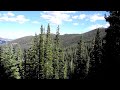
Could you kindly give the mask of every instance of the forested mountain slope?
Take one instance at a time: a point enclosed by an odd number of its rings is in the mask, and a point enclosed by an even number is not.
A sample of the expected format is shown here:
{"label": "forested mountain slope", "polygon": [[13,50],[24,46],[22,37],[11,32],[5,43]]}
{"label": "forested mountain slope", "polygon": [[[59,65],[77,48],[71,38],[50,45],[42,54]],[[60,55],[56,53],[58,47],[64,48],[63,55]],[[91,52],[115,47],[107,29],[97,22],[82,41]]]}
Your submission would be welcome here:
{"label": "forested mountain slope", "polygon": [[[72,46],[76,45],[80,38],[80,36],[82,36],[84,41],[87,42],[85,41],[90,41],[95,37],[97,29],[93,29],[95,30],[92,30],[88,32],[81,34],[68,34],[60,35],[60,38],[61,44],[63,47]],[[23,48],[21,49],[25,48],[29,48],[31,44],[33,37],[34,36],[27,36],[25,37],[19,38],[8,43],[10,43],[17,44],[15,43],[21,44],[19,45]],[[103,37],[105,34],[105,28],[99,28],[100,32],[100,36]],[[56,35],[52,34],[52,38],[54,38],[54,36]]]}

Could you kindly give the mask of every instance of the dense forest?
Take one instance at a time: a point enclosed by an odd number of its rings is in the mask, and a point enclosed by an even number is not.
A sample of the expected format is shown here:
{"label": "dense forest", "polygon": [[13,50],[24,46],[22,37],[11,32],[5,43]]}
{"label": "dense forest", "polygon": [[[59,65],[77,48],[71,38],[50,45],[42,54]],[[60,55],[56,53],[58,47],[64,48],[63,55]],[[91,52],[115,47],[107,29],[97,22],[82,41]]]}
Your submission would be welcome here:
{"label": "dense forest", "polygon": [[110,26],[105,30],[106,34],[103,38],[100,35],[100,31],[98,28],[96,34],[94,38],[88,42],[85,41],[82,36],[79,36],[79,40],[77,44],[78,45],[67,46],[69,47],[63,47],[63,46],[60,39],[60,31],[59,33],[60,28],[59,26],[57,27],[56,34],[53,38],[51,32],[50,25],[48,24],[46,32],[46,34],[42,24],[40,28],[40,33],[39,35],[35,34],[34,38],[33,36],[31,47],[23,50],[21,49],[21,45],[13,43],[9,44],[5,44],[4,46],[0,46],[0,79],[69,79],[88,80],[109,79],[118,79],[120,75],[118,73],[120,65],[120,36],[120,12],[118,11],[109,11],[110,15],[109,16],[105,16],[106,21],[109,22]]}

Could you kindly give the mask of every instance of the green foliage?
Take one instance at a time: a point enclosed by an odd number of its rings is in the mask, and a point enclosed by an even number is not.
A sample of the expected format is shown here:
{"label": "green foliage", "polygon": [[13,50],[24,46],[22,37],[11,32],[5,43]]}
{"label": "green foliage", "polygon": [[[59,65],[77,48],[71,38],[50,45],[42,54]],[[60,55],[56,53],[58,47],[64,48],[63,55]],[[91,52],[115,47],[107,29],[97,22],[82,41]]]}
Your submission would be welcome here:
{"label": "green foliage", "polygon": [[75,79],[85,79],[88,74],[89,70],[90,57],[89,56],[87,45],[82,39],[82,37],[80,37],[80,42],[79,40],[78,45],[76,51],[76,55],[73,56],[75,56],[74,59],[75,57],[74,63],[75,65],[74,74],[72,78]]}
{"label": "green foliage", "polygon": [[111,79],[118,79],[120,75],[118,72],[120,67],[120,11],[110,11],[110,13],[109,11],[110,15],[106,17],[105,18],[108,23],[109,21],[110,26],[106,29],[106,35],[103,41],[103,58],[102,63],[103,61],[103,68],[104,66],[103,70],[105,74],[105,77],[102,78]]}
{"label": "green foliage", "polygon": [[21,78],[26,79],[27,75],[27,67],[26,69],[27,63],[26,64],[27,58],[27,53],[26,49],[24,49],[23,56],[23,77]]}
{"label": "green foliage", "polygon": [[14,53],[13,51],[16,62],[17,60],[17,65],[19,69],[19,72],[22,79],[23,77],[23,72],[24,74],[23,67],[23,54],[21,48],[19,44],[18,44],[14,47],[16,48],[13,48]]}
{"label": "green foliage", "polygon": [[[102,54],[102,49],[101,51],[102,47],[102,42],[101,41],[99,29],[98,29],[96,34],[94,43],[93,48],[93,50],[92,48],[90,55],[91,53],[90,57],[91,61],[90,59],[90,65],[91,65],[90,69],[90,73],[93,75],[97,74],[97,72],[98,72],[100,67]],[[94,77],[96,76],[91,76],[91,78]]]}
{"label": "green foliage", "polygon": [[2,55],[3,51],[1,45],[0,47],[0,79],[8,79],[9,75],[8,76],[6,72],[5,74],[6,69],[4,67],[4,62],[2,61],[2,57],[3,53]]}
{"label": "green foliage", "polygon": [[[92,31],[88,33],[85,33],[81,35],[77,34],[73,35],[60,35],[59,31],[59,27],[58,25],[56,35],[50,33],[50,26],[48,23],[47,32],[46,34],[45,32],[45,28],[44,30],[43,25],[41,25],[40,32],[41,32],[38,36],[36,33],[34,37],[29,37],[32,39],[32,43],[28,36],[27,40],[30,42],[28,44],[24,36],[23,43],[28,46],[24,48],[22,46],[18,44],[22,42],[21,38],[17,40],[17,44],[13,42],[13,45],[8,46],[1,48],[0,49],[0,67],[2,75],[0,75],[0,78],[17,79],[84,79],[88,78],[98,71],[99,63],[101,63],[101,55],[102,57],[101,48],[101,37],[104,37],[100,34],[105,34],[104,32],[100,33],[99,31],[95,30]],[[96,31],[97,33],[95,37],[95,35]]]}
{"label": "green foliage", "polygon": [[[97,29],[93,30],[92,30],[88,32],[81,34],[69,34],[59,35],[59,37],[61,44],[64,49],[64,47],[73,46],[77,46],[77,44],[79,41],[79,37],[82,36],[83,36],[83,38],[84,42],[88,42],[92,41],[96,34],[97,30]],[[27,37],[23,37],[9,42],[10,43],[16,43],[20,44],[22,50],[27,49],[29,49],[31,45],[31,42],[34,37],[35,36],[25,36]],[[101,38],[105,36],[106,32],[105,33],[105,28],[100,28],[100,36]],[[51,34],[51,37],[54,38],[55,38],[56,35],[55,34]],[[44,34],[45,32],[44,31],[46,30],[43,30]],[[44,36],[46,36],[45,34]]]}
{"label": "green foliage", "polygon": [[52,58],[53,54],[52,50],[53,50],[51,37],[50,34],[50,27],[48,23],[47,33],[46,37],[45,50],[45,78],[48,79],[52,79],[53,77],[53,56]]}
{"label": "green foliage", "polygon": [[68,79],[68,71],[67,73],[68,69],[68,63],[66,59],[64,66],[64,79]]}
{"label": "green foliage", "polygon": [[81,56],[82,52],[82,38],[80,36],[80,40],[78,44],[76,53],[76,57],[75,66],[76,64],[75,68],[75,72],[74,76],[75,74],[74,78],[79,79],[80,79],[81,75],[80,77],[81,73],[81,69],[82,65],[81,65],[83,61],[82,54]]}
{"label": "green foliage", "polygon": [[2,58],[1,62],[2,62],[5,69],[5,73],[8,74],[9,77],[8,78],[12,79],[10,78],[20,79],[21,78],[20,75],[18,65],[18,63],[15,58],[15,55],[13,51],[13,46],[11,45],[12,46],[7,46],[4,48],[3,49]]}
{"label": "green foliage", "polygon": [[60,44],[59,37],[59,26],[58,26],[56,34],[54,41],[54,47],[53,54],[54,52],[53,58],[54,59],[53,62],[54,71],[53,69],[54,74],[54,78],[57,79],[59,79],[59,66],[60,56],[59,58],[60,53],[59,50],[60,52],[60,47],[59,42]]}
{"label": "green foliage", "polygon": [[39,62],[38,63],[39,67],[38,80],[39,78],[42,79],[44,78],[44,38],[43,27],[42,24],[40,30],[41,28],[41,34],[39,36],[39,44],[38,48],[39,54]]}
{"label": "green foliage", "polygon": [[59,54],[59,79],[64,79],[64,53],[62,49],[60,49]]}

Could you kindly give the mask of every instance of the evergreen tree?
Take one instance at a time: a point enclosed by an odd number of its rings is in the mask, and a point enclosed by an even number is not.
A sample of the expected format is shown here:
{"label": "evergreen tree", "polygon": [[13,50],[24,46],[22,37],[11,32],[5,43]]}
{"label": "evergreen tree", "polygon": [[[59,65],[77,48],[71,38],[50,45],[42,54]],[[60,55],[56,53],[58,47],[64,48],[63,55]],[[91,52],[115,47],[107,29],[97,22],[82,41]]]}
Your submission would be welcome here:
{"label": "evergreen tree", "polygon": [[30,73],[32,73],[32,77],[35,79],[39,78],[38,77],[39,71],[38,72],[39,62],[39,58],[38,53],[39,53],[38,49],[39,51],[38,47],[39,43],[38,45],[38,37],[36,33],[33,40],[33,42],[31,50],[31,59],[32,65],[31,63],[32,68],[32,72]]}
{"label": "evergreen tree", "polygon": [[67,73],[68,79],[71,79],[71,73],[72,75],[71,70],[71,63],[72,57],[69,51],[68,55],[67,59],[68,57],[67,62]]}
{"label": "evergreen tree", "polygon": [[81,55],[82,51],[82,41],[81,37],[77,47],[76,58],[75,66],[76,64],[75,69],[74,77],[72,78],[79,79],[80,79],[81,71],[81,65],[82,59],[83,59]]}
{"label": "evergreen tree", "polygon": [[72,49],[72,54],[71,67],[71,77],[72,75],[71,80],[73,76],[75,71],[75,67],[76,57],[76,47],[75,47],[73,48]]}
{"label": "evergreen tree", "polygon": [[15,49],[15,54],[14,54],[16,57],[17,65],[19,69],[19,74],[20,72],[21,79],[23,79],[24,72],[23,67],[23,54],[19,44],[18,43]]}
{"label": "evergreen tree", "polygon": [[44,63],[45,67],[44,66],[45,71],[44,69],[45,74],[45,78],[48,79],[52,79],[53,77],[53,54],[52,50],[53,50],[52,46],[52,42],[50,32],[50,26],[48,23],[47,32],[46,38],[45,49],[45,65]]}
{"label": "evergreen tree", "polygon": [[3,56],[2,54],[2,60],[4,68],[6,68],[6,69],[5,73],[9,76],[8,79],[20,79],[19,67],[18,69],[17,65],[17,61],[15,59],[13,50],[13,46],[11,45],[12,46],[7,46],[4,48],[3,49],[3,54],[2,52]]}
{"label": "evergreen tree", "polygon": [[68,69],[68,64],[67,59],[64,64],[64,79],[68,79],[68,71],[67,73]]}
{"label": "evergreen tree", "polygon": [[87,45],[85,42],[82,42],[82,47],[81,52],[82,50],[81,55],[82,59],[81,64],[81,72],[79,73],[81,73],[80,77],[82,78],[80,79],[86,79],[87,74],[88,76],[89,69],[90,59],[88,54]]}
{"label": "evergreen tree", "polygon": [[[107,15],[105,18],[108,23],[109,21],[110,26],[106,29],[106,35],[103,41],[103,58],[102,63],[103,61],[103,67],[106,67],[101,71],[102,75],[103,77],[104,75],[104,79],[119,79],[120,73],[119,75],[120,61],[120,11],[112,11],[108,12],[111,14],[107,17]],[[105,72],[102,72],[103,71]]]}
{"label": "evergreen tree", "polygon": [[87,77],[89,66],[89,61],[87,55],[88,57],[87,52],[86,44],[82,41],[82,37],[81,35],[80,40],[78,43],[76,54],[75,68],[75,73],[74,71],[73,79],[85,79],[86,75]]}
{"label": "evergreen tree", "polygon": [[27,56],[26,63],[27,65],[26,66],[26,70],[27,74],[26,72],[26,78],[29,79],[37,79],[38,77],[39,71],[38,73],[39,61],[38,57],[39,59],[38,55],[39,51],[38,53],[38,38],[36,33],[35,35],[32,42],[32,46],[28,49],[27,53],[26,57]]}
{"label": "evergreen tree", "polygon": [[1,45],[0,48],[0,80],[3,79],[8,79],[9,77],[10,76],[5,73],[6,70],[4,66],[4,61],[2,59],[3,54],[2,53],[3,51]]}
{"label": "evergreen tree", "polygon": [[42,79],[44,78],[44,71],[43,73],[44,69],[43,71],[44,67],[44,39],[43,26],[41,24],[41,32],[39,40],[39,78]]}
{"label": "evergreen tree", "polygon": [[71,79],[71,57],[72,59],[71,54],[70,47],[65,49],[64,62],[64,79]]}
{"label": "evergreen tree", "polygon": [[68,57],[68,49],[65,48],[64,53],[65,51],[64,56],[64,79],[68,79],[68,61],[67,63]]}
{"label": "evergreen tree", "polygon": [[90,54],[89,50],[90,50],[89,46],[86,46],[86,73],[85,80],[89,74],[90,70]]}
{"label": "evergreen tree", "polygon": [[90,71],[89,75],[89,79],[95,79],[97,74],[98,74],[99,70],[101,67],[100,68],[101,63],[102,51],[101,52],[102,47],[101,38],[100,37],[100,33],[99,29],[98,29],[96,34],[93,48],[90,54],[90,60],[91,58],[90,63],[91,66],[90,69],[89,73]]}
{"label": "evergreen tree", "polygon": [[2,49],[0,45],[0,79],[4,78],[3,77],[2,75],[4,72],[4,68],[2,64]]}
{"label": "evergreen tree", "polygon": [[54,71],[54,77],[55,79],[59,79],[59,58],[60,52],[59,54],[60,47],[59,43],[60,45],[59,40],[59,27],[58,25],[57,30],[54,42],[54,53],[53,51],[54,55],[53,53],[54,57],[53,64],[54,69],[53,73]]}
{"label": "evergreen tree", "polygon": [[59,54],[59,79],[64,79],[64,62],[65,64],[64,59],[64,53],[62,49],[60,49]]}
{"label": "evergreen tree", "polygon": [[23,62],[24,60],[23,65],[23,69],[24,75],[23,73],[23,78],[26,79],[27,72],[26,71],[27,67],[26,69],[27,63],[27,53],[26,49],[24,49],[23,54]]}
{"label": "evergreen tree", "polygon": [[24,78],[27,79],[31,79],[32,75],[31,76],[32,68],[31,70],[32,66],[31,57],[30,58],[31,54],[30,51],[31,53],[31,48],[27,49],[29,50],[24,50]]}

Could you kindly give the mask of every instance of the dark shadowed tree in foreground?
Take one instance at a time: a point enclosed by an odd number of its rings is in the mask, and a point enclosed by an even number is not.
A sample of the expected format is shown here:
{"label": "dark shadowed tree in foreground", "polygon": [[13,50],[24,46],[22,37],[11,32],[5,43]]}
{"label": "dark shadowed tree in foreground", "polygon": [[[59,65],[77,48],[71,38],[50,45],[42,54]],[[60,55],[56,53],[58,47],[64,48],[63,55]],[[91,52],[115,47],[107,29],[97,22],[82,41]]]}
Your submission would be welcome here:
{"label": "dark shadowed tree in foreground", "polygon": [[102,75],[104,79],[115,79],[113,80],[118,79],[120,79],[120,72],[119,74],[120,68],[120,11],[110,11],[109,13],[111,14],[107,17],[105,17],[106,21],[109,22],[110,26],[106,29],[106,36],[103,41],[103,51],[104,51],[103,53],[104,57],[103,55],[103,60],[102,60],[104,65],[103,68],[104,66],[103,71],[105,72],[101,72],[105,75]]}
{"label": "dark shadowed tree in foreground", "polygon": [[98,79],[97,78],[98,73],[101,68],[101,63],[102,53],[101,48],[102,50],[102,44],[100,36],[100,32],[98,28],[95,38],[95,39],[92,50],[91,49],[90,56],[90,64],[89,73],[87,79],[92,79],[90,80],[94,79]]}

